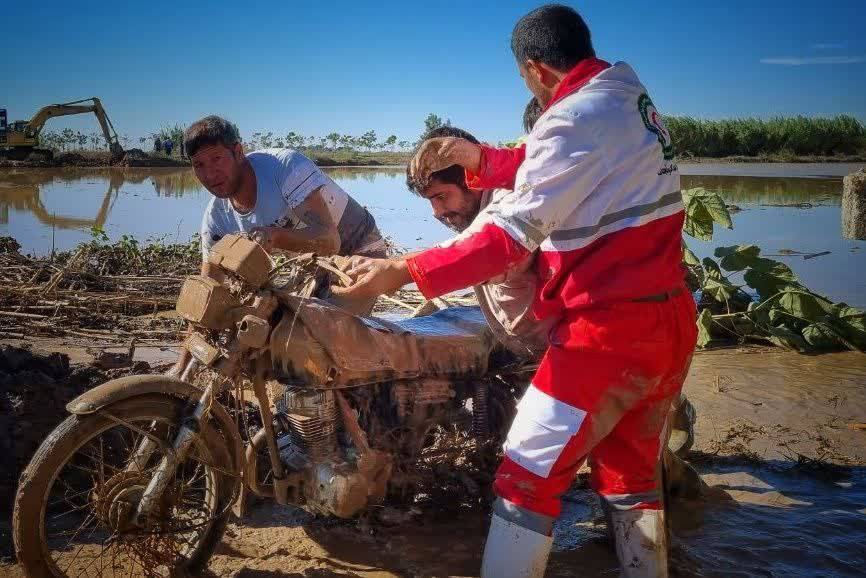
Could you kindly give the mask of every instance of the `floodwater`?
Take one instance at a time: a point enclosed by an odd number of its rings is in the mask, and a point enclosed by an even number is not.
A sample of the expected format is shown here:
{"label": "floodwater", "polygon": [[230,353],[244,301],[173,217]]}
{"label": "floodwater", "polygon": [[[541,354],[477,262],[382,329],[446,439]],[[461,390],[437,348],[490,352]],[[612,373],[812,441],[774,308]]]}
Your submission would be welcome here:
{"label": "floodwater", "polygon": [[[855,306],[866,307],[866,242],[841,239],[840,199],[842,174],[857,169],[860,165],[810,165],[698,164],[683,166],[683,188],[701,186],[720,191],[729,203],[743,209],[734,214],[734,230],[719,230],[712,243],[690,242],[691,247],[700,257],[711,255],[715,246],[755,242],[769,255],[778,255],[814,290]],[[28,253],[45,254],[91,239],[91,228],[102,228],[113,241],[126,234],[141,240],[185,241],[198,231],[202,212],[210,197],[188,169],[0,169],[0,235],[14,235]],[[326,171],[344,188],[372,211],[382,231],[407,250],[429,246],[448,237],[448,231],[432,217],[428,204],[406,190],[403,169],[361,168],[333,168]],[[804,256],[827,251],[831,254],[804,260]],[[788,250],[804,254],[785,255]]]}

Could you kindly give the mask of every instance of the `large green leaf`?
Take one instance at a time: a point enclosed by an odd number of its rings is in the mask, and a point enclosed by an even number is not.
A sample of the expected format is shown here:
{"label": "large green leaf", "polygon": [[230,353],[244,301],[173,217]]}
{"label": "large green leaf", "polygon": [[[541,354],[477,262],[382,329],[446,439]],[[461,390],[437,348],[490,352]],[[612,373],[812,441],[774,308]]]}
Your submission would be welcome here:
{"label": "large green leaf", "polygon": [[795,316],[810,322],[816,322],[822,320],[831,310],[832,304],[813,294],[794,290],[783,293],[776,301],[777,306],[787,312]]}
{"label": "large green leaf", "polygon": [[736,293],[739,287],[730,283],[727,279],[715,279],[708,276],[705,280],[702,289],[703,292],[709,295],[717,301],[724,303],[731,299]]}
{"label": "large green leaf", "polygon": [[767,329],[770,335],[769,337],[770,341],[779,346],[803,352],[810,350],[809,345],[804,338],[800,334],[783,327],[777,327],[769,326]]}
{"label": "large green leaf", "polygon": [[831,314],[828,318],[827,322],[831,324],[840,332],[844,335],[847,341],[862,351],[866,351],[866,312],[842,303],[833,306]]}
{"label": "large green leaf", "polygon": [[722,198],[717,193],[701,188],[696,188],[681,191],[686,214],[684,229],[685,233],[695,238],[708,241],[712,239],[714,222],[729,229],[733,226],[729,213]]}
{"label": "large green leaf", "polygon": [[[848,306],[844,303],[840,303],[833,306],[833,314],[841,319],[852,320],[858,320],[862,323],[866,323],[866,311],[853,307]],[[866,326],[864,326],[864,330],[866,330]]]}
{"label": "large green leaf", "polygon": [[683,249],[684,257],[683,259],[686,264],[692,266],[700,266],[700,261],[698,257],[693,253],[683,241]]}
{"label": "large green leaf", "polygon": [[716,257],[721,259],[720,263],[721,267],[728,271],[740,271],[752,266],[757,260],[761,250],[756,245],[736,245],[738,246],[719,247],[715,249],[714,254]]}
{"label": "large green leaf", "polygon": [[702,262],[706,276],[709,278],[717,280],[722,279],[722,275],[721,270],[719,266],[712,258],[705,257]]}
{"label": "large green leaf", "polygon": [[806,342],[818,349],[837,349],[846,347],[843,341],[831,327],[823,323],[815,323],[807,326],[802,330],[802,334]]}
{"label": "large green leaf", "polygon": [[744,279],[747,284],[758,292],[760,298],[765,300],[779,292],[785,290],[802,288],[797,277],[789,267],[782,263],[768,259],[757,258],[749,270],[744,273]]}
{"label": "large green leaf", "polygon": [[701,348],[705,347],[712,341],[711,330],[713,322],[712,315],[709,309],[703,309],[697,319],[698,336],[697,341],[697,346]]}

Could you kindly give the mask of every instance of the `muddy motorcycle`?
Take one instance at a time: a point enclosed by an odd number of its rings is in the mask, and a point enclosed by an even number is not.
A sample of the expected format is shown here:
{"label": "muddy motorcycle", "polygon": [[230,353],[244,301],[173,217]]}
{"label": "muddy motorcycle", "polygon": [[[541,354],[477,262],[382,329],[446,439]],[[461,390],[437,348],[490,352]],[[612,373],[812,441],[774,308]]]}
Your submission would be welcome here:
{"label": "muddy motorcycle", "polygon": [[28,576],[179,575],[201,573],[224,532],[230,514],[245,492],[322,514],[350,519],[391,497],[413,494],[423,454],[442,441],[435,433],[460,427],[476,448],[498,447],[532,367],[498,347],[478,308],[456,307],[424,317],[398,322],[356,316],[325,301],[309,297],[318,280],[297,273],[280,280],[263,248],[244,237],[228,236],[215,245],[209,259],[225,276],[221,282],[202,276],[189,276],[181,289],[176,311],[192,325],[183,346],[192,356],[179,378],[157,375],[132,376],[111,381],[86,392],[66,406],[70,414],[44,441],[21,477],[15,503],[13,533],[17,555]]}

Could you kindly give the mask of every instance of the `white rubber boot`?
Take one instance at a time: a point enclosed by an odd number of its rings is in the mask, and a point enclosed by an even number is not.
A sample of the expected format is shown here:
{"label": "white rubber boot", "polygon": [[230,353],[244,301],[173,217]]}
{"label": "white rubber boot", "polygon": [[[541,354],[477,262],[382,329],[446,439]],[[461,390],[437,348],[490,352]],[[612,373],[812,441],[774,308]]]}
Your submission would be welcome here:
{"label": "white rubber boot", "polygon": [[510,521],[494,513],[483,555],[481,578],[543,578],[553,540],[552,536],[541,534]]}
{"label": "white rubber boot", "polygon": [[622,578],[668,578],[668,545],[664,511],[639,509],[629,510],[620,510],[612,509],[610,513],[612,521],[617,555],[620,565]]}

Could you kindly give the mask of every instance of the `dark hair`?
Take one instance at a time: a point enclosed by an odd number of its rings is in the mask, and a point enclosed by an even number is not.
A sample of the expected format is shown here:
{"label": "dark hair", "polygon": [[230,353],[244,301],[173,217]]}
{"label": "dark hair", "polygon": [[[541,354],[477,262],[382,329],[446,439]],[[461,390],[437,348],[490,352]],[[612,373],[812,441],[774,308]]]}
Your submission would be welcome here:
{"label": "dark hair", "polygon": [[538,119],[542,115],[543,110],[537,99],[533,96],[527,104],[524,111],[522,120],[523,124],[524,133],[530,133]]}
{"label": "dark hair", "polygon": [[[429,139],[443,137],[455,137],[464,139],[476,144],[480,144],[478,140],[471,134],[466,131],[456,127],[446,125],[431,130],[424,134],[413,153],[417,153],[423,143]],[[454,184],[467,191],[465,179],[465,172],[464,168],[458,165],[453,165],[449,167],[435,172],[430,175],[430,180],[435,179],[440,182],[447,184]],[[420,182],[410,176],[407,169],[406,184],[410,191],[419,196],[425,187],[429,185],[429,182]]]}
{"label": "dark hair", "polygon": [[229,121],[216,115],[210,115],[195,122],[184,131],[183,143],[186,154],[191,157],[196,154],[198,150],[205,146],[220,144],[231,149],[241,141],[237,127]]}
{"label": "dark hair", "polygon": [[581,60],[596,56],[592,45],[590,32],[583,18],[573,9],[567,6],[556,4],[549,4],[533,10],[518,21],[512,32],[511,47],[518,64],[522,65],[529,60],[535,60],[561,71],[567,71],[574,67]]}

